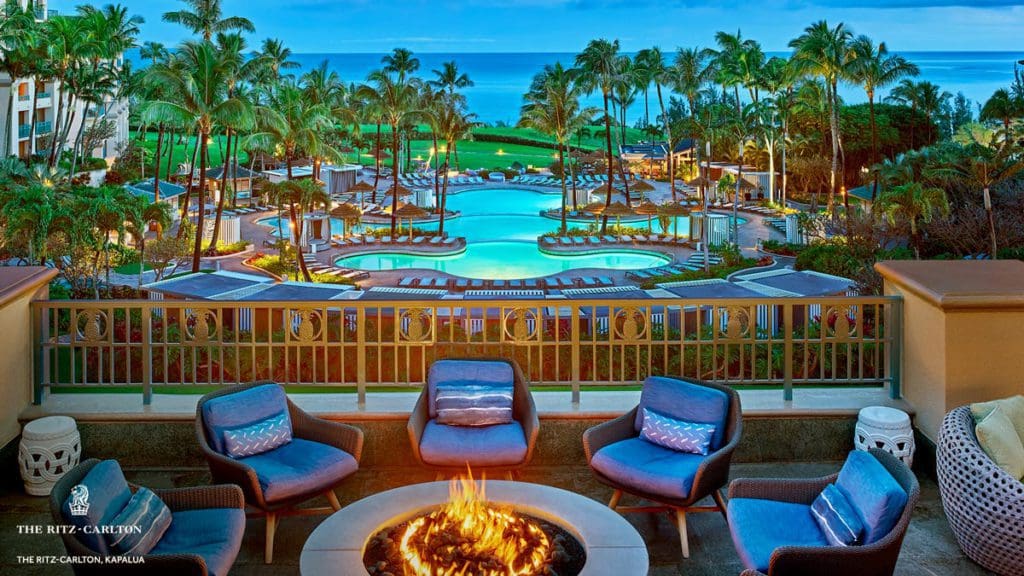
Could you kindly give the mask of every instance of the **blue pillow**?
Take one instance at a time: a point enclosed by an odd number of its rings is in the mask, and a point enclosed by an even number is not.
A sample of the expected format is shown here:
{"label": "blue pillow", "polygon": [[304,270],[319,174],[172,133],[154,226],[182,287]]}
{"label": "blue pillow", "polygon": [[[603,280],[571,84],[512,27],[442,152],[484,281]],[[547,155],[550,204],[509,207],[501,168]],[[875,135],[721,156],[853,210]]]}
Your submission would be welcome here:
{"label": "blue pillow", "polygon": [[71,493],[62,506],[62,515],[65,521],[77,528],[76,536],[83,545],[100,554],[109,554],[109,549],[104,538],[95,527],[109,525],[112,518],[120,512],[128,502],[132,495],[127,482],[117,461],[113,460],[104,460],[95,465],[85,476],[80,483],[72,488]]}
{"label": "blue pillow", "polygon": [[438,387],[449,386],[456,386],[477,385],[507,387],[511,388],[514,384],[514,372],[511,365],[504,361],[466,360],[439,360],[432,364],[428,374],[427,383],[429,417],[437,418],[436,403]]}
{"label": "blue pillow", "polygon": [[289,416],[286,411],[246,427],[224,430],[224,443],[227,455],[233,458],[241,458],[267,452],[291,442],[293,435]]}
{"label": "blue pillow", "polygon": [[437,422],[440,424],[466,426],[486,426],[508,424],[513,421],[513,387],[498,385],[474,385],[441,385],[436,388],[436,406]]}
{"label": "blue pillow", "polygon": [[668,417],[643,407],[643,421],[640,435],[643,440],[677,451],[702,455],[707,455],[715,432],[716,426],[712,424],[689,422]]}
{"label": "blue pillow", "polygon": [[829,484],[814,501],[811,506],[812,514],[817,522],[829,543],[835,546],[853,546],[861,544],[864,531],[864,527],[859,517],[842,492],[834,484]]}
{"label": "blue pillow", "polygon": [[264,384],[229,394],[212,398],[204,403],[202,407],[203,421],[211,447],[217,452],[225,454],[224,437],[225,430],[249,426],[288,411],[287,397],[282,387],[276,384]]}
{"label": "blue pillow", "polygon": [[170,510],[158,496],[147,488],[140,487],[127,504],[110,522],[110,526],[115,528],[114,533],[104,534],[109,548],[113,554],[140,556],[149,553],[156,545],[170,526],[172,518]]}
{"label": "blue pillow", "polygon": [[850,453],[837,478],[836,485],[841,491],[858,514],[865,527],[864,544],[871,544],[879,540],[889,533],[897,522],[907,503],[908,497],[906,491],[877,459],[867,452],[854,450]]}
{"label": "blue pillow", "polygon": [[[671,378],[651,376],[646,379],[641,392],[640,407],[650,409],[668,417],[689,422],[710,424],[716,427],[710,448],[717,451],[727,440],[725,436],[730,405],[730,397],[722,390]],[[643,411],[639,409],[633,430],[641,430],[643,422]]]}

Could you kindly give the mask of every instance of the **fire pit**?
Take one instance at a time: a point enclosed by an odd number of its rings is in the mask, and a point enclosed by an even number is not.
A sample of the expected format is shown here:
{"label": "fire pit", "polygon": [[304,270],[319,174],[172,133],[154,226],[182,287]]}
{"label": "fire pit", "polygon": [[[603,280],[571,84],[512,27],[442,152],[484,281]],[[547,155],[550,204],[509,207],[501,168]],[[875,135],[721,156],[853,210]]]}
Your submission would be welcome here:
{"label": "fire pit", "polygon": [[649,563],[644,543],[633,527],[618,514],[598,502],[561,489],[522,482],[487,481],[485,486],[468,478],[450,483],[436,482],[413,485],[384,492],[353,503],[325,520],[310,536],[303,548],[300,563],[301,574],[352,576],[389,573],[399,575],[471,574],[485,576],[530,576],[556,573],[562,576],[646,575]]}

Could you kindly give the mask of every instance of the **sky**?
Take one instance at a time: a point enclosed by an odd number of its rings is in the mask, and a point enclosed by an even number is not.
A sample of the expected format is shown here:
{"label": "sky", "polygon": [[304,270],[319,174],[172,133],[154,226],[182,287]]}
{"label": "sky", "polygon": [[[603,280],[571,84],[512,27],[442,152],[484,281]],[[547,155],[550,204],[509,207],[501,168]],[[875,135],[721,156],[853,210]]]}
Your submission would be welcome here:
{"label": "sky", "polygon": [[[1016,51],[1024,48],[1020,32],[1024,27],[1024,0],[480,0],[221,0],[225,14],[247,16],[257,27],[256,39],[278,37],[296,52],[387,52],[398,45],[419,52],[576,52],[596,37],[617,38],[626,52],[657,45],[670,50],[680,46],[708,46],[717,30],[741,30],[744,36],[760,41],[766,50],[786,50],[788,41],[814,20],[843,21],[856,32],[884,42],[894,51],[943,50]],[[142,39],[174,45],[187,36],[181,27],[160,21],[164,12],[180,9],[185,3],[175,0],[92,0],[96,4],[118,2],[145,18]],[[49,0],[50,8],[71,12],[82,0]]]}

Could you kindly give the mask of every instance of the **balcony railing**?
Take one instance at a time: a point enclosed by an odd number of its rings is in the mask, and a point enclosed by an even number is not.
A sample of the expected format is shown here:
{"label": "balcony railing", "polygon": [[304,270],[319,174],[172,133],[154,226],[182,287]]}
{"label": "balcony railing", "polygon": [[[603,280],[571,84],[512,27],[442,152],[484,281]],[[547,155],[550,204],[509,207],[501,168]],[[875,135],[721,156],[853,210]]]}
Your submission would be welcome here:
{"label": "balcony railing", "polygon": [[36,122],[36,135],[42,135],[50,133],[52,130],[52,123],[53,122],[49,121]]}
{"label": "balcony railing", "polygon": [[19,94],[18,97],[18,101],[21,102],[26,102],[31,100],[31,95],[27,94]]}
{"label": "balcony railing", "polygon": [[39,91],[36,95],[37,99],[40,100],[47,99],[51,97],[51,92],[45,91]]}
{"label": "balcony railing", "polygon": [[31,133],[31,124],[19,124],[18,129],[18,134],[19,138],[28,138]]}
{"label": "balcony railing", "polygon": [[779,388],[788,400],[797,386],[885,386],[893,397],[899,397],[900,299],[887,297],[690,300],[578,300],[245,302],[227,301],[41,301],[33,303],[37,363],[36,402],[41,401],[47,389],[137,389],[148,404],[154,391],[184,390],[266,379],[293,386],[353,389],[363,401],[368,388],[421,386],[432,361],[445,357],[515,357],[534,386],[569,388],[577,402],[582,389],[640,384],[649,374],[709,379],[734,385]]}

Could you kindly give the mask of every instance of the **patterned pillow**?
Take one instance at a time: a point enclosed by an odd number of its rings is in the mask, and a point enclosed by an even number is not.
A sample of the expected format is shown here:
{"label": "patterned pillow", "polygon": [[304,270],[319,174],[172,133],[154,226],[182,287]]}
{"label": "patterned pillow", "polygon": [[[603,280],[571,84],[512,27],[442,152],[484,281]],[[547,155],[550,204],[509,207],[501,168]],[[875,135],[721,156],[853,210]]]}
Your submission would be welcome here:
{"label": "patterned pillow", "polygon": [[438,424],[464,426],[487,426],[512,423],[513,419],[513,386],[464,384],[455,386],[437,386],[435,405]]}
{"label": "patterned pillow", "polygon": [[811,508],[812,514],[829,542],[835,546],[853,546],[862,544],[865,530],[862,521],[843,493],[834,484],[829,484],[813,502]]}
{"label": "patterned pillow", "polygon": [[224,440],[227,453],[231,458],[240,458],[267,452],[292,441],[292,429],[288,412],[283,412],[277,415],[248,426],[224,431]]}
{"label": "patterned pillow", "polygon": [[108,524],[111,533],[103,534],[108,546],[113,554],[139,556],[147,554],[155,547],[170,525],[172,518],[170,510],[160,498],[147,488],[140,487],[124,507]]}
{"label": "patterned pillow", "polygon": [[670,418],[644,407],[643,412],[643,421],[641,429],[641,438],[655,444],[677,451],[702,455],[708,455],[711,441],[716,429],[716,425],[704,423],[696,423]]}

